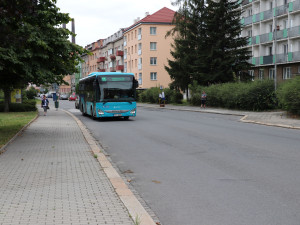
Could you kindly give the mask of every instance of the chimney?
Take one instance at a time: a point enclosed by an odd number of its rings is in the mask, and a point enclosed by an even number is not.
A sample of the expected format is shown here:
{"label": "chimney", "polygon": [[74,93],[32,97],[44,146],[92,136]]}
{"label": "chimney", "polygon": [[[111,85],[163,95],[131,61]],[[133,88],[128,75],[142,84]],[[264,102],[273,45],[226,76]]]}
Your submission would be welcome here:
{"label": "chimney", "polygon": [[150,16],[149,12],[146,12],[145,15],[146,18],[149,14]]}
{"label": "chimney", "polygon": [[[72,18],[72,33],[76,34],[75,33],[75,25],[74,18]],[[75,43],[75,36],[72,35],[72,43],[76,44]]]}

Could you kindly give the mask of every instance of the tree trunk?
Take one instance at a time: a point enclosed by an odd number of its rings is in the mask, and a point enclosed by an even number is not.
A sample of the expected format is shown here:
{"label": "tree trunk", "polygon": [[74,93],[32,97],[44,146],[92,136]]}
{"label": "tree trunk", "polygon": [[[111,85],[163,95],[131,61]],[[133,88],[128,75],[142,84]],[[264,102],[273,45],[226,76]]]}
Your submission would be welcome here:
{"label": "tree trunk", "polygon": [[4,93],[5,100],[4,103],[4,112],[9,112],[9,105],[11,101],[11,92],[10,88],[5,88],[3,89]]}
{"label": "tree trunk", "polygon": [[188,94],[189,90],[188,86],[187,84],[186,93],[187,100],[189,103],[189,92]]}

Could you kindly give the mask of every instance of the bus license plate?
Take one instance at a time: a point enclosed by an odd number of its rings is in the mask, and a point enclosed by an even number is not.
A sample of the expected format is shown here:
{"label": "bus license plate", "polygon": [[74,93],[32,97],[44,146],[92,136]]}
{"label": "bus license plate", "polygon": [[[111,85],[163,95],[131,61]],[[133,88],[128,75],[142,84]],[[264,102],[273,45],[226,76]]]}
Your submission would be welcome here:
{"label": "bus license plate", "polygon": [[115,117],[122,116],[122,114],[114,114]]}

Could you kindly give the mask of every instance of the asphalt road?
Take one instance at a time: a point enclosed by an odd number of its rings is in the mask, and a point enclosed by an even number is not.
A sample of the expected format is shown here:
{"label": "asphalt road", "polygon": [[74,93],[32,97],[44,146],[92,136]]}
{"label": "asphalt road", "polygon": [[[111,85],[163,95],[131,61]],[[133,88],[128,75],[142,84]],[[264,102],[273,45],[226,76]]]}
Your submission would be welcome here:
{"label": "asphalt road", "polygon": [[[148,109],[138,108],[137,117],[128,121],[116,120],[94,121],[87,117],[83,117],[74,110],[70,110],[79,117],[90,130],[96,139],[102,144],[116,166],[130,178],[133,186],[159,218],[162,224],[167,225],[281,225],[300,225],[300,131],[238,122],[239,117],[203,113],[172,111],[160,109]],[[60,105],[68,109],[69,102]]]}

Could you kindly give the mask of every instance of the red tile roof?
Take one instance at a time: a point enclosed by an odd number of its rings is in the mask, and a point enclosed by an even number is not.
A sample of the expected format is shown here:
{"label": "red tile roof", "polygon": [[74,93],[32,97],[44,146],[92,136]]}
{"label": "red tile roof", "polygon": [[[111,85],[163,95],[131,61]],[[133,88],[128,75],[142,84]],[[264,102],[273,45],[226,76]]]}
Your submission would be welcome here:
{"label": "red tile roof", "polygon": [[130,29],[141,23],[172,23],[174,17],[175,11],[172,10],[166,7],[163,8],[156,12],[151,15],[149,15],[138,21],[134,24],[125,29],[125,32]]}

